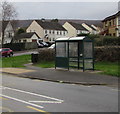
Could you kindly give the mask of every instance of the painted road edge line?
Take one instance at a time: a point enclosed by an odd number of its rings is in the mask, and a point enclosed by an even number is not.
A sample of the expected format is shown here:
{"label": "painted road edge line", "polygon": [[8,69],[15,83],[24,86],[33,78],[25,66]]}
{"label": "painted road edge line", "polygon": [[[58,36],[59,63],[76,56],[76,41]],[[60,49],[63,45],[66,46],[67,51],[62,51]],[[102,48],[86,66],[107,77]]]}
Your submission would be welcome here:
{"label": "painted road edge line", "polygon": [[43,110],[38,109],[31,106],[28,106],[26,107],[37,111],[40,112],[47,114],[51,114],[50,113]]}

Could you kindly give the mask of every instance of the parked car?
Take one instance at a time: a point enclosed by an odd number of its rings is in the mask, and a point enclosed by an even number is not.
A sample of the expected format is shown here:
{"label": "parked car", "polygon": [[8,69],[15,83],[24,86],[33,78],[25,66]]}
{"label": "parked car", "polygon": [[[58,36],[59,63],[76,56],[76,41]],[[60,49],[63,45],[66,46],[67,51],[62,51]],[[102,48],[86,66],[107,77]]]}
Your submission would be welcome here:
{"label": "parked car", "polygon": [[37,41],[38,47],[38,48],[49,47],[49,44],[40,40]]}
{"label": "parked car", "polygon": [[42,43],[44,47],[48,47],[49,45],[45,42],[41,42],[41,45]]}
{"label": "parked car", "polygon": [[9,48],[4,48],[0,49],[0,55],[3,56],[8,57],[9,55],[9,57],[13,56],[13,51]]}
{"label": "parked car", "polygon": [[47,48],[49,49],[55,49],[55,44],[53,44],[49,47]]}

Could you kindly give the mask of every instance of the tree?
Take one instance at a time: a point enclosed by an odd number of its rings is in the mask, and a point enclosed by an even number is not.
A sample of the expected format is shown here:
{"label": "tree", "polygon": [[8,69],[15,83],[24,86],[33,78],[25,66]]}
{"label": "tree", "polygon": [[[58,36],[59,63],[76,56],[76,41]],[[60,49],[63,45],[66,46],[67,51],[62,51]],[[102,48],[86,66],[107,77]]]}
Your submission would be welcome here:
{"label": "tree", "polygon": [[19,29],[18,30],[16,34],[18,35],[22,33],[25,33],[25,29],[21,28]]}
{"label": "tree", "polygon": [[51,22],[58,22],[60,20],[56,19],[52,19]]}
{"label": "tree", "polygon": [[0,4],[1,14],[2,28],[2,45],[4,41],[4,29],[5,23],[6,21],[10,22],[8,21],[15,19],[13,18],[17,17],[17,13],[15,8],[12,3],[5,1]]}

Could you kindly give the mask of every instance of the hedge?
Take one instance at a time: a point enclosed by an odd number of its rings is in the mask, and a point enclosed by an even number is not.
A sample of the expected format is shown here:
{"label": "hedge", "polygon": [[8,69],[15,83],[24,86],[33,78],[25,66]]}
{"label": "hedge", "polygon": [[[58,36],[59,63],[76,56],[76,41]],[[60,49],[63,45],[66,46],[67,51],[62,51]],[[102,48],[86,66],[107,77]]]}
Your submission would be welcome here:
{"label": "hedge", "polygon": [[1,47],[6,48],[10,48],[14,51],[21,51],[30,49],[34,49],[38,47],[36,42],[29,42],[25,43],[13,43],[5,44]]}
{"label": "hedge", "polygon": [[120,38],[118,37],[102,37],[100,38],[95,38],[94,41],[94,45],[97,46],[111,46],[120,45]]}
{"label": "hedge", "polygon": [[120,53],[119,49],[120,51],[120,45],[119,47],[117,46],[106,46],[104,47],[96,47],[94,50],[94,56],[96,61],[105,61],[116,62],[120,61],[120,56],[119,58]]}
{"label": "hedge", "polygon": [[[102,47],[95,47],[94,52],[95,61],[105,61],[116,62],[120,61],[120,56],[119,58],[120,52],[120,47],[116,46],[106,46]],[[55,59],[55,50],[53,49],[39,49],[38,53],[39,51],[38,60],[39,62],[44,61],[54,61]]]}
{"label": "hedge", "polygon": [[44,61],[54,61],[55,59],[55,50],[54,49],[50,49],[44,48],[46,49],[42,48],[44,49],[39,49],[38,51],[39,55],[38,56],[38,60],[39,62]]}

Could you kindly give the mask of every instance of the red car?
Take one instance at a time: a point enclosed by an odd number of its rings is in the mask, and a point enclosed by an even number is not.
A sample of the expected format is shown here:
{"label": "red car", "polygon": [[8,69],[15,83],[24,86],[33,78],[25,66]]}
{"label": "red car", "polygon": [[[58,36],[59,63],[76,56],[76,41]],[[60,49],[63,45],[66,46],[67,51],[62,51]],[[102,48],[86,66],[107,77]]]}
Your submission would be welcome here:
{"label": "red car", "polygon": [[8,56],[10,57],[13,56],[13,51],[9,48],[4,48],[0,49],[0,51],[1,56],[9,57]]}

